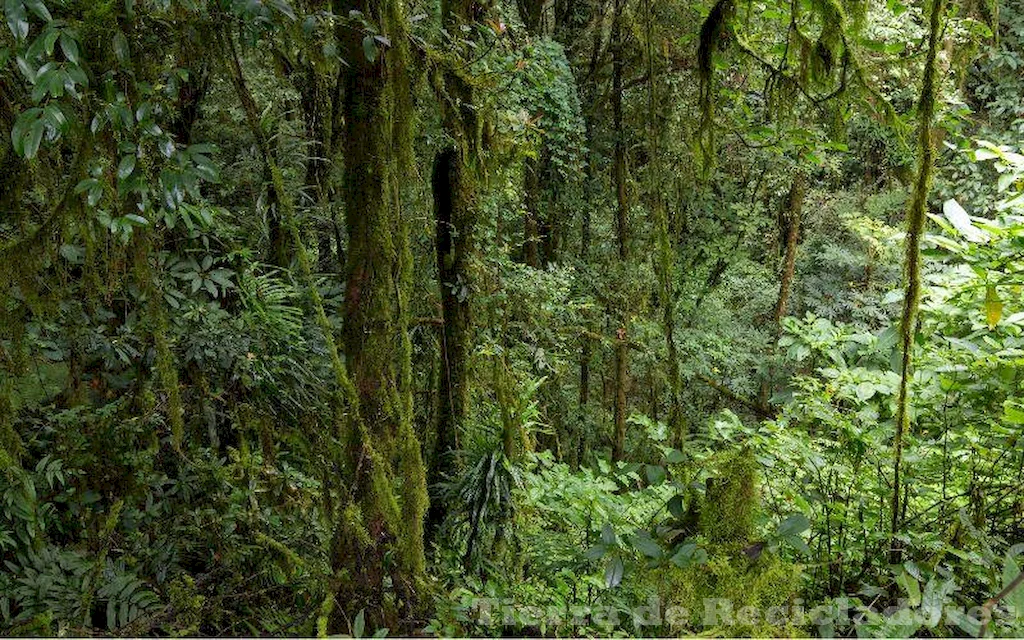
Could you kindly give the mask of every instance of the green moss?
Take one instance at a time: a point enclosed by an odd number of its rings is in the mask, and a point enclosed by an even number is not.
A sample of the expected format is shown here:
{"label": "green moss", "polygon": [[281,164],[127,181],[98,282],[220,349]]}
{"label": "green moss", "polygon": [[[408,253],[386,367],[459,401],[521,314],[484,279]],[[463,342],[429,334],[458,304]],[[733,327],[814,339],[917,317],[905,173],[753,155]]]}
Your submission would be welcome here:
{"label": "green moss", "polygon": [[171,626],[178,636],[184,637],[197,635],[199,626],[202,621],[202,611],[205,604],[205,597],[198,593],[195,583],[192,577],[188,575],[182,575],[171,581],[167,590],[169,609],[174,612],[174,622]]}
{"label": "green moss", "polygon": [[[740,553],[729,552],[726,547],[720,547],[711,554],[707,563],[680,569],[673,567],[665,570],[661,577],[663,594],[668,607],[682,607],[689,614],[682,620],[669,619],[673,633],[697,632],[703,635],[733,637],[759,637],[800,636],[805,635],[781,614],[790,605],[798,590],[801,568],[767,552],[752,562]],[[750,616],[744,616],[743,608],[752,608],[758,614]]]}
{"label": "green moss", "polygon": [[753,533],[754,521],[758,506],[757,479],[757,463],[750,451],[746,449],[724,455],[716,465],[717,475],[707,480],[707,489],[699,521],[700,531],[711,543],[740,543],[749,541]]}
{"label": "green moss", "polygon": [[767,550],[752,560],[744,551],[755,535],[754,524],[759,511],[757,462],[749,449],[724,453],[715,464],[715,475],[709,479],[698,522],[702,548],[708,552],[708,562],[680,569],[671,565],[655,574],[667,607],[681,607],[687,614],[680,620],[667,615],[673,633],[697,632],[702,635],[742,637],[747,636],[791,636],[803,634],[791,625],[785,611],[800,587],[801,567],[784,560]]}
{"label": "green moss", "polygon": [[428,505],[425,471],[418,441],[411,432],[411,425],[405,435],[400,434],[401,442],[399,456],[399,463],[403,509],[402,520],[402,552],[407,572],[414,577],[423,574],[425,562],[423,545],[424,519]]}
{"label": "green moss", "polygon": [[19,464],[22,450],[21,440],[14,428],[14,422],[15,414],[11,397],[10,382],[5,382],[0,388],[0,465],[7,474]]}
{"label": "green moss", "polygon": [[387,529],[397,535],[401,524],[401,511],[394,488],[388,462],[367,442],[364,446],[364,464],[369,467],[368,493],[364,493],[364,514],[385,525]]}
{"label": "green moss", "polygon": [[347,538],[355,542],[358,548],[366,549],[371,547],[373,543],[365,524],[362,514],[362,510],[356,505],[350,503],[342,510],[339,527],[348,533]]}
{"label": "green moss", "polygon": [[316,638],[326,638],[328,635],[328,626],[334,607],[334,594],[329,591],[322,601],[316,623]]}
{"label": "green moss", "polygon": [[57,637],[53,630],[54,614],[52,611],[47,611],[31,618],[22,624],[16,625],[5,630],[5,635],[9,637]]}
{"label": "green moss", "polygon": [[688,615],[682,620],[668,620],[674,632],[697,632],[703,635],[740,637],[749,636],[791,636],[804,634],[792,626],[784,610],[798,592],[802,568],[766,550],[752,560],[744,551],[755,538],[755,522],[760,510],[758,474],[759,466],[751,450],[743,448],[721,454],[714,463],[713,476],[709,478],[698,521],[701,546],[708,554],[708,561],[681,569],[671,566],[661,570],[659,577],[667,606],[683,607]]}
{"label": "green moss", "polygon": [[[366,526],[378,541],[370,551],[381,560],[393,551],[397,561],[392,577],[398,586],[418,583],[423,570],[423,518],[426,507],[426,483],[419,442],[412,425],[411,343],[408,334],[412,261],[401,203],[399,176],[412,165],[410,137],[413,116],[402,3],[386,0],[363,3],[364,12],[393,43],[374,61],[362,54],[362,34],[344,30],[345,47],[355,61],[345,72],[344,195],[348,235],[347,286],[344,325],[344,358],[357,399],[358,420],[350,434],[352,482]],[[369,618],[379,623],[388,605],[377,572],[350,560],[346,564],[357,581],[365,582]]]}
{"label": "green moss", "polygon": [[[161,316],[154,331],[155,363],[159,380],[164,391],[167,395],[167,415],[171,426],[172,444],[176,449],[180,449],[184,438],[184,427],[183,410],[175,361],[166,337],[166,329],[161,310]],[[154,305],[158,310],[163,308],[159,305]]]}
{"label": "green moss", "polygon": [[273,551],[280,559],[283,563],[283,568],[288,575],[291,575],[296,569],[305,565],[305,562],[297,553],[281,542],[261,532],[257,531],[255,537],[257,542]]}
{"label": "green moss", "polygon": [[[228,56],[232,80],[263,158],[296,254],[297,263],[328,352],[336,383],[333,401],[335,438],[329,446],[331,474],[341,472],[336,495],[344,504],[335,523],[332,553],[334,575],[345,576],[364,588],[371,605],[366,614],[378,622],[379,614],[369,609],[385,606],[379,570],[367,565],[382,563],[390,551],[396,550],[403,584],[417,582],[423,570],[422,518],[426,507],[426,488],[418,440],[412,426],[411,344],[407,332],[412,261],[400,205],[399,174],[412,166],[411,133],[413,113],[408,75],[408,48],[401,3],[387,0],[361,2],[361,10],[392,42],[375,61],[365,59],[361,32],[343,28],[340,32],[351,61],[344,74],[345,144],[345,177],[343,187],[349,236],[344,361],[317,287],[310,261],[297,227],[294,201],[259,123],[259,110],[246,84],[230,32],[218,34]],[[336,625],[343,619],[335,612],[330,617]],[[338,584],[339,591],[353,586]]]}

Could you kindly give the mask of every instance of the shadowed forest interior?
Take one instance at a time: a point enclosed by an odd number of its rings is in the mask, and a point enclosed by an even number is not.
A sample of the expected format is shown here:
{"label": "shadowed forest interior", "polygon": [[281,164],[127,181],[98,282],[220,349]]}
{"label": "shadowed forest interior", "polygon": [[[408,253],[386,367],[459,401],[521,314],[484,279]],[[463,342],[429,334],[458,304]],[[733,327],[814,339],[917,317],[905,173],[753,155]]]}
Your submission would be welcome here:
{"label": "shadowed forest interior", "polygon": [[1024,6],[1019,0],[3,0],[0,56],[0,633],[7,636],[646,636],[1000,637],[1024,635]]}

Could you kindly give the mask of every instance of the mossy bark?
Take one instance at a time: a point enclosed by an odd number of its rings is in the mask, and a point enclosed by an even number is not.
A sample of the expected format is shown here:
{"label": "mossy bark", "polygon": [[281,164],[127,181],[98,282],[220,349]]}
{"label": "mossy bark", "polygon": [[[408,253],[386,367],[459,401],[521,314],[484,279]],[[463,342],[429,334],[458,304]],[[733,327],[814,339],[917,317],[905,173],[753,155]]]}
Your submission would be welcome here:
{"label": "mossy bark", "polygon": [[[616,191],[616,213],[615,220],[619,265],[625,270],[629,260],[628,194],[626,180],[626,145],[623,121],[623,78],[625,63],[622,31],[623,27],[625,0],[615,0],[611,40],[613,63],[613,80],[612,97],[614,145],[613,178]],[[618,311],[618,324],[614,363],[615,371],[615,392],[613,406],[614,431],[612,453],[613,461],[623,460],[626,434],[627,390],[629,373],[628,356],[629,314],[624,304]]]}
{"label": "mossy bark", "polygon": [[[469,365],[471,349],[473,276],[471,267],[478,214],[477,205],[477,187],[480,177],[481,147],[481,124],[471,79],[465,76],[464,63],[457,58],[436,73],[435,88],[441,103],[442,125],[450,144],[435,155],[432,181],[436,230],[435,245],[443,324],[441,333],[440,362],[435,444],[428,473],[429,485],[435,487],[457,470],[458,437],[468,415]],[[444,3],[442,19],[446,29],[452,33],[480,18],[485,8],[482,3],[469,0]],[[427,515],[428,534],[436,531],[447,514],[444,501],[435,495]]]}
{"label": "mossy bark", "polygon": [[[350,62],[344,72],[344,128],[345,174],[343,192],[351,246],[348,258],[343,361],[312,274],[312,266],[295,223],[295,204],[259,123],[259,110],[245,81],[230,34],[223,31],[218,34],[226,53],[233,83],[272,180],[317,323],[322,332],[336,381],[335,422],[325,489],[340,500],[339,508],[329,507],[334,533],[330,548],[331,590],[316,624],[320,630],[349,631],[348,622],[362,609],[371,625],[397,627],[398,606],[414,607],[423,572],[423,518],[427,503],[425,477],[419,443],[411,424],[411,345],[407,334],[409,278],[412,264],[404,221],[399,210],[398,169],[410,156],[408,128],[411,118],[403,17],[397,0],[368,0],[353,7],[335,6],[336,10],[356,9],[378,24],[392,43],[370,61],[363,50],[363,32],[351,26],[342,27],[343,57]],[[401,601],[389,597],[384,578],[388,578]]]}
{"label": "mossy bark", "polygon": [[[783,262],[779,277],[780,283],[773,316],[772,343],[770,350],[774,351],[774,346],[781,335],[781,322],[787,313],[795,275],[795,269],[802,219],[803,206],[806,190],[806,175],[799,170],[793,179],[779,220],[784,242]],[[765,374],[760,387],[758,402],[762,411],[767,412],[772,392],[773,378],[774,373],[771,366]]]}
{"label": "mossy bark", "polygon": [[[660,147],[661,123],[658,112],[658,89],[653,41],[653,14],[651,0],[645,0],[644,7],[646,34],[646,50],[648,85],[647,119],[648,123],[648,141],[650,160],[650,179],[651,206],[655,227],[657,251],[657,274],[659,282],[659,295],[662,308],[662,327],[666,348],[666,362],[669,397],[667,421],[669,432],[676,447],[682,447],[687,431],[681,400],[681,384],[678,351],[675,336],[675,316],[676,298],[674,286],[675,254],[670,227],[668,207],[665,201]],[[652,408],[657,411],[657,401]]]}
{"label": "mossy bark", "polygon": [[781,218],[781,222],[784,229],[785,245],[783,264],[780,276],[780,286],[773,318],[776,328],[780,325],[782,319],[786,314],[791,294],[795,273],[795,269],[803,207],[806,190],[806,175],[799,171],[794,178],[787,196],[786,205]]}
{"label": "mossy bark", "polygon": [[749,448],[723,455],[717,465],[720,473],[706,480],[706,493],[699,519],[700,531],[714,544],[738,544],[748,542],[753,534],[755,518],[758,507],[758,463]]}
{"label": "mossy bark", "polygon": [[0,367],[5,377],[4,381],[0,384],[0,469],[7,473],[19,466],[23,446],[20,438],[14,427],[15,413],[12,400],[13,391],[9,372],[0,361]]}
{"label": "mossy bark", "polygon": [[[267,186],[266,215],[268,242],[266,257],[267,263],[285,269],[289,267],[294,250],[290,242],[290,232],[285,218],[287,214],[283,210],[285,206],[290,206],[283,202],[279,189],[275,186],[275,179],[268,163],[264,168],[264,180]],[[275,126],[267,140],[274,167],[280,167],[278,150],[274,142],[279,139]]]}
{"label": "mossy bark", "polygon": [[715,91],[712,73],[714,67],[713,54],[727,28],[735,10],[735,0],[717,0],[701,27],[697,57],[698,76],[700,81],[699,106],[701,112],[698,130],[698,143],[703,175],[707,178],[714,164],[715,148]]}
{"label": "mossy bark", "polygon": [[343,566],[354,579],[345,599],[355,611],[364,604],[371,620],[382,626],[393,626],[398,603],[386,602],[385,569],[391,563],[390,578],[405,606],[411,606],[424,571],[423,522],[427,504],[426,483],[419,442],[412,425],[411,348],[408,333],[408,300],[412,263],[400,201],[399,172],[410,165],[409,125],[412,117],[408,71],[409,65],[402,3],[396,0],[362,0],[350,6],[376,24],[388,42],[379,42],[377,56],[366,55],[363,30],[351,26],[340,29],[342,57],[348,62],[343,78],[343,138],[344,174],[342,189],[349,242],[347,257],[343,342],[347,365],[359,400],[361,426],[349,444],[355,498],[359,522],[343,546]]}

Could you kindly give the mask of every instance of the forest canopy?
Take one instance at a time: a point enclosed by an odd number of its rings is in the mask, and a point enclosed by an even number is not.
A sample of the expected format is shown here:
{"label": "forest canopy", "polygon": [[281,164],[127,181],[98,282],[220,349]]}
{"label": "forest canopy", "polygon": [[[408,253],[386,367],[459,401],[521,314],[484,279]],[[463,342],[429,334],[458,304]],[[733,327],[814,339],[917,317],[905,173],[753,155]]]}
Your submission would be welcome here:
{"label": "forest canopy", "polygon": [[3,0],[0,51],[0,634],[7,636],[645,636],[1002,637],[1024,635],[1024,5],[1009,0]]}

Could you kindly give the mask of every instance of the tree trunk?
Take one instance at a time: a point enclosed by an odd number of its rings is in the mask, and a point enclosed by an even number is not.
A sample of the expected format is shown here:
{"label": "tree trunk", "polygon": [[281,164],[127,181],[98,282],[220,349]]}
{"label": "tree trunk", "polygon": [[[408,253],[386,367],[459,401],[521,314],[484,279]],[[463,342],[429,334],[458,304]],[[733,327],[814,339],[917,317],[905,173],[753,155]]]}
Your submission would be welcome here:
{"label": "tree trunk", "polygon": [[[365,606],[368,619],[376,625],[394,627],[398,612],[388,608],[384,571],[390,566],[393,588],[408,606],[419,586],[424,566],[423,519],[426,509],[426,483],[419,443],[412,426],[411,347],[408,335],[408,299],[412,262],[400,205],[398,177],[412,159],[408,127],[412,110],[404,16],[399,0],[360,0],[341,8],[358,10],[379,28],[390,44],[379,43],[375,56],[366,55],[363,30],[353,25],[342,25],[339,41],[346,65],[343,77],[344,155],[343,197],[349,242],[347,256],[343,339],[345,358],[358,399],[362,424],[351,436],[350,450],[355,474],[353,495],[360,527],[346,521],[340,525],[354,530],[336,548],[335,572],[348,571],[353,583],[338,596],[351,612]],[[344,618],[336,616],[336,627]]]}
{"label": "tree trunk", "polygon": [[[794,177],[779,219],[784,241],[783,261],[779,278],[780,282],[779,291],[773,315],[771,352],[775,352],[775,345],[781,335],[781,322],[787,312],[795,274],[795,264],[798,251],[800,224],[801,226],[803,204],[806,190],[806,175],[799,169]],[[758,401],[761,412],[768,412],[775,374],[773,366],[769,366],[761,382]]]}
{"label": "tree trunk", "polygon": [[177,109],[168,129],[176,142],[185,145],[191,144],[193,126],[200,116],[200,107],[211,86],[209,67],[206,60],[196,59],[193,47],[186,45],[180,55],[182,59],[178,64],[190,70],[188,79],[181,82],[178,93]]}
{"label": "tree trunk", "polygon": [[517,0],[520,16],[528,32],[535,35],[540,35],[543,24],[543,16],[545,0]]}
{"label": "tree trunk", "polygon": [[[524,263],[535,268],[544,267],[554,259],[555,223],[552,219],[552,209],[543,207],[543,194],[549,189],[548,164],[550,155],[546,148],[546,141],[541,139],[536,154],[524,160]],[[547,0],[517,0],[519,13],[528,33],[537,37],[544,35],[544,8]]]}
{"label": "tree trunk", "polygon": [[[454,142],[453,146],[442,150],[435,156],[432,181],[436,230],[436,254],[443,323],[441,338],[436,439],[428,476],[429,485],[434,488],[457,469],[458,437],[468,414],[468,373],[472,327],[471,298],[473,286],[470,264],[473,252],[477,214],[476,203],[477,172],[480,159],[477,115],[472,84],[457,71],[447,69],[442,77],[445,89],[441,96],[444,131]],[[454,33],[457,26],[476,20],[483,8],[473,0],[445,4],[443,19],[447,28]],[[447,514],[446,502],[435,493],[427,518],[427,535],[434,535]]]}
{"label": "tree trunk", "polygon": [[[289,234],[283,209],[285,205],[275,185],[270,163],[266,163],[264,167],[264,181],[267,190],[266,211],[266,216],[268,239],[268,247],[266,259],[268,263],[283,269],[289,266],[293,252],[290,242]],[[278,139],[275,134],[268,137],[269,152],[274,163],[279,166],[277,150],[274,142]]]}
{"label": "tree trunk", "polygon": [[540,268],[556,261],[558,245],[558,222],[554,214],[555,209],[550,202],[545,207],[544,194],[548,192],[551,178],[550,173],[550,152],[543,142],[536,157],[527,158],[524,163],[524,263],[535,268]]}
{"label": "tree trunk", "polygon": [[[399,617],[385,596],[384,571],[389,566],[392,589],[407,608],[412,608],[424,568],[422,528],[427,499],[425,477],[418,440],[411,426],[411,349],[407,332],[407,294],[411,260],[399,208],[395,158],[409,157],[408,133],[394,123],[409,123],[409,88],[405,78],[404,19],[394,0],[365,0],[358,8],[378,20],[395,44],[372,62],[364,57],[361,32],[346,26],[341,27],[348,65],[344,69],[346,166],[344,192],[350,235],[355,239],[347,270],[350,275],[345,311],[345,359],[343,363],[295,221],[295,205],[259,120],[260,110],[247,86],[231,35],[225,27],[216,34],[227,56],[231,78],[277,195],[281,214],[330,357],[336,384],[334,433],[323,441],[329,446],[324,498],[338,497],[341,506],[324,505],[335,529],[330,550],[332,592],[322,607],[318,628],[342,631],[359,610],[364,610],[371,625],[394,627]],[[397,112],[381,112],[386,102]]]}
{"label": "tree trunk", "polygon": [[792,182],[782,220],[785,230],[785,248],[783,266],[781,273],[779,293],[773,318],[775,327],[779,327],[782,319],[786,314],[795,273],[795,263],[797,254],[803,205],[806,189],[806,177],[802,172],[798,172]]}
{"label": "tree trunk", "polygon": [[[670,221],[663,191],[660,145],[661,125],[657,109],[658,101],[653,39],[653,20],[651,0],[645,0],[644,6],[646,33],[646,49],[648,84],[648,139],[650,163],[652,210],[654,215],[658,261],[658,273],[662,314],[662,326],[666,347],[668,385],[670,394],[667,419],[670,434],[676,446],[682,447],[687,430],[681,404],[681,386],[678,353],[675,337],[675,299],[674,282],[675,252],[670,231]],[[655,403],[653,411],[658,410]]]}
{"label": "tree trunk", "polygon": [[[616,223],[618,256],[623,269],[628,265],[629,255],[628,214],[628,197],[626,181],[626,149],[623,125],[623,75],[624,69],[622,23],[625,0],[615,0],[612,30],[613,79],[612,100],[614,134],[615,138],[614,151],[613,178],[616,191]],[[613,462],[622,460],[625,448],[627,403],[629,318],[627,308],[624,304],[619,310],[619,325],[615,351],[614,435],[612,453]]]}
{"label": "tree trunk", "polygon": [[899,537],[905,517],[906,503],[901,501],[901,479],[904,436],[911,426],[910,413],[911,406],[910,387],[913,360],[912,347],[917,325],[921,291],[921,258],[920,245],[924,232],[928,196],[934,167],[935,151],[931,137],[931,130],[935,119],[936,85],[942,78],[936,78],[936,62],[939,46],[944,0],[931,0],[929,41],[918,108],[918,167],[907,217],[908,230],[905,242],[905,292],[900,327],[901,357],[901,378],[895,419],[893,484],[892,488],[889,562],[896,565],[902,561],[902,549]]}
{"label": "tree trunk", "polygon": [[[556,24],[556,36],[568,52],[583,39],[584,30],[593,19],[595,23],[592,29],[590,63],[577,78],[584,104],[590,105],[596,97],[596,71],[602,40],[601,20],[604,14],[599,15],[599,0],[556,0],[555,6]],[[579,259],[582,269],[586,270],[589,266],[592,225],[591,213],[598,200],[597,189],[594,183],[597,175],[597,161],[594,150],[594,124],[595,116],[592,109],[584,108],[584,116],[587,150],[585,196],[589,204],[583,209],[580,224],[580,242]],[[586,438],[583,429],[587,426],[583,419],[586,414],[585,409],[590,404],[590,367],[593,349],[591,338],[582,334],[579,363],[579,389],[578,404],[581,428],[576,446],[576,462],[582,462],[586,454]]]}

